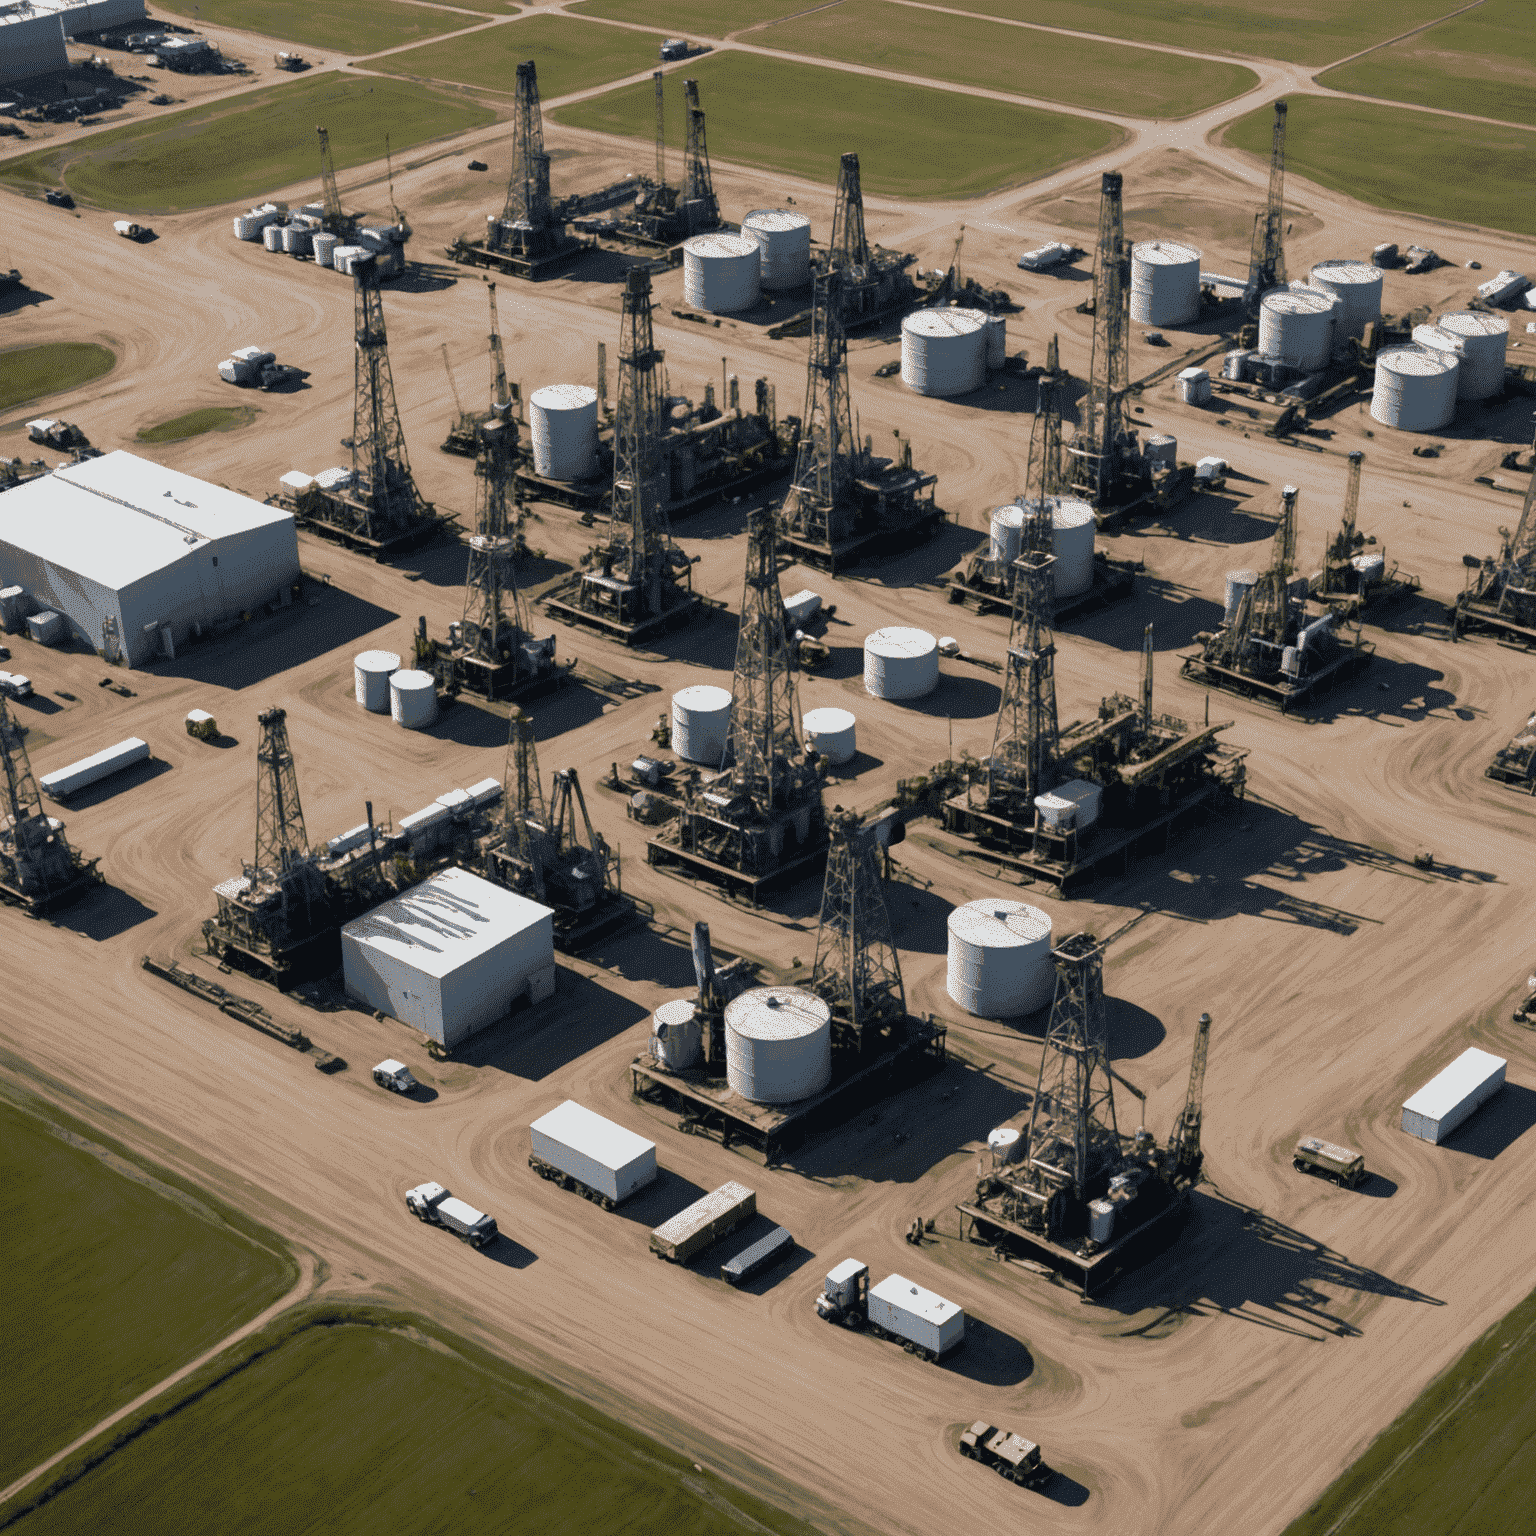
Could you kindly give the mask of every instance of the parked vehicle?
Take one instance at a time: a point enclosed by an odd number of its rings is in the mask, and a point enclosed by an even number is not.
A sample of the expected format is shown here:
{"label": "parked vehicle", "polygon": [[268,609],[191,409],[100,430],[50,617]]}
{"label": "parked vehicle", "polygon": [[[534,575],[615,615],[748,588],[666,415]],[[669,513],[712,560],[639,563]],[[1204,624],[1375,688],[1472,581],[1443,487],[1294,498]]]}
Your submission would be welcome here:
{"label": "parked vehicle", "polygon": [[568,1099],[532,1124],[529,1166],[543,1178],[578,1192],[609,1210],[656,1179],[655,1144]]}
{"label": "parked vehicle", "polygon": [[121,237],[137,241],[147,240],[153,233],[152,228],[130,221],[120,220],[113,223],[114,231]]}
{"label": "parked vehicle", "polygon": [[420,1084],[404,1064],[394,1059],[387,1059],[372,1068],[373,1080],[382,1087],[403,1095],[410,1095]]}
{"label": "parked vehicle", "polygon": [[408,1209],[423,1222],[444,1227],[478,1250],[497,1237],[499,1231],[495,1219],[452,1196],[446,1188],[436,1182],[427,1182],[410,1190],[405,1198]]}
{"label": "parked vehicle", "polygon": [[73,197],[66,189],[48,189],[45,193],[45,200],[48,204],[69,209],[73,209],[75,205]]}
{"label": "parked vehicle", "polygon": [[721,1267],[720,1278],[735,1287],[743,1284],[782,1261],[794,1247],[794,1239],[787,1229],[775,1226],[769,1233],[729,1259]]}
{"label": "parked vehicle", "polygon": [[1358,1186],[1366,1176],[1363,1154],[1334,1144],[1315,1136],[1308,1136],[1297,1142],[1293,1157],[1293,1166],[1299,1171],[1315,1174],[1332,1179],[1338,1186],[1353,1188]]}
{"label": "parked vehicle", "polygon": [[823,1319],[856,1329],[867,1327],[876,1337],[897,1339],[906,1351],[928,1360],[939,1360],[964,1344],[965,1314],[961,1308],[895,1273],[871,1289],[868,1266],[853,1258],[842,1261],[827,1276],[823,1293],[816,1302],[816,1310]]}
{"label": "parked vehicle", "polygon": [[1050,1470],[1042,1463],[1040,1447],[1035,1443],[1013,1433],[999,1429],[983,1421],[976,1421],[961,1435],[959,1447],[961,1455],[991,1467],[1006,1479],[1022,1486],[1038,1487],[1050,1478]]}
{"label": "parked vehicle", "polygon": [[756,1193],[732,1180],[692,1204],[653,1231],[650,1240],[651,1251],[659,1258],[675,1262],[685,1262],[756,1214]]}
{"label": "parked vehicle", "polygon": [[216,718],[206,711],[199,709],[192,709],[185,718],[185,727],[188,735],[200,740],[208,741],[216,739],[219,734]]}
{"label": "parked vehicle", "polygon": [[33,692],[33,686],[29,678],[23,675],[0,672],[0,695],[12,699],[22,699],[31,696]]}

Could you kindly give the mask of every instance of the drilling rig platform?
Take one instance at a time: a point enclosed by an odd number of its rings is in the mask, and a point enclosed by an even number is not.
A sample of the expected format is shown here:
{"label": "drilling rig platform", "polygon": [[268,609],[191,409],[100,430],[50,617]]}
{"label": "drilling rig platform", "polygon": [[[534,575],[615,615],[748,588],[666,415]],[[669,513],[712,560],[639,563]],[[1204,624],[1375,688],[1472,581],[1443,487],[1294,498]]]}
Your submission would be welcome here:
{"label": "drilling rig platform", "polygon": [[1146,1258],[1187,1214],[1190,1192],[1200,1181],[1203,1158],[1200,1143],[1203,1090],[1211,1020],[1202,1013],[1197,1029],[1185,1106],[1165,1147],[1143,1125],[1130,1137],[1118,1130],[1113,1094],[1117,1082],[1144,1104],[1145,1096],[1111,1067],[1103,1001],[1102,948],[1091,933],[1066,938],[1053,952],[1057,983],[1032,1104],[1011,1162],[989,1152],[972,1199],[959,1204],[962,1237],[1025,1254],[1063,1275],[1088,1297]]}
{"label": "drilling rig platform", "polygon": [[70,903],[101,880],[95,860],[84,860],[68,841],[62,822],[45,813],[18,723],[13,719],[4,697],[0,695],[0,764],[4,771],[4,799],[0,801],[0,901],[18,906],[33,917]]}
{"label": "drilling rig platform", "polygon": [[746,978],[715,971],[705,924],[695,924],[693,946],[697,991],[694,1002],[681,1004],[698,1036],[697,1052],[682,1056],[651,1054],[634,1059],[630,1069],[633,1096],[681,1112],[680,1129],[752,1148],[771,1166],[811,1135],[842,1122],[871,1103],[943,1069],[947,1030],[930,1016],[923,1020],[908,1013],[895,944],[882,890],[880,860],[905,829],[894,815],[867,823],[839,808],[834,810],[815,961],[808,990],[830,1013],[832,1067],[825,1087],[789,1104],[751,1101],[733,1087],[726,1009],[746,988]]}
{"label": "drilling rig platform", "polygon": [[1533,472],[1524,497],[1520,519],[1513,534],[1501,528],[1502,542],[1498,558],[1482,558],[1472,555],[1462,556],[1469,582],[1447,614],[1454,639],[1475,632],[1490,633],[1513,645],[1536,646],[1536,445],[1533,445]]}

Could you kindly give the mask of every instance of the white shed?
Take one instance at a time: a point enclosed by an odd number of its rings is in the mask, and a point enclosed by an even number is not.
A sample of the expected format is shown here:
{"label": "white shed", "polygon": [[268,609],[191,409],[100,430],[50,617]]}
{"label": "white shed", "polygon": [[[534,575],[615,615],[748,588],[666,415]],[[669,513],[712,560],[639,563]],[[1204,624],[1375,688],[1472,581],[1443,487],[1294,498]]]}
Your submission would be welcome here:
{"label": "white shed", "polygon": [[130,666],[171,654],[193,634],[285,598],[300,572],[293,514],[120,450],[90,461],[63,466],[0,494],[0,587],[20,585],[40,604],[63,614],[78,637],[100,649],[104,618],[113,617]]}
{"label": "white shed", "polygon": [[503,1016],[521,995],[538,1002],[554,993],[553,910],[460,868],[451,866],[348,924],[341,931],[346,992],[369,1006],[394,1016],[450,1048]]}

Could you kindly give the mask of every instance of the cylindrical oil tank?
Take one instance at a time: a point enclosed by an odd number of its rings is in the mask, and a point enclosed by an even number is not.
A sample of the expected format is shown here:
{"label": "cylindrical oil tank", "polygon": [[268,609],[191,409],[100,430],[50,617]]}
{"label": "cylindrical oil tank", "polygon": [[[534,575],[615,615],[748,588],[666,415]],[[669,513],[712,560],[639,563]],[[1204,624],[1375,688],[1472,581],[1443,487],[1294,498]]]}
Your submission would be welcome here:
{"label": "cylindrical oil tank", "polygon": [[317,230],[312,233],[311,245],[315,262],[318,266],[331,267],[334,250],[339,243],[339,237],[330,231]]}
{"label": "cylindrical oil tank", "polygon": [[1505,317],[1489,312],[1460,311],[1443,315],[1438,322],[1438,329],[1460,340],[1461,344],[1458,378],[1458,399],[1485,400],[1503,388],[1510,323]]}
{"label": "cylindrical oil tank", "polygon": [[713,768],[721,766],[727,742],[732,700],[730,691],[714,685],[695,684],[678,691],[672,697],[672,751],[684,760]]}
{"label": "cylindrical oil tank", "polygon": [[1356,573],[1360,589],[1364,591],[1373,583],[1382,579],[1385,572],[1385,556],[1377,551],[1351,556],[1350,563]]}
{"label": "cylindrical oil tank", "polygon": [[902,700],[924,697],[934,691],[939,679],[938,646],[934,636],[920,629],[891,625],[871,633],[864,642],[864,687],[875,698]]}
{"label": "cylindrical oil tank", "polygon": [[1406,346],[1383,350],[1377,357],[1370,413],[1374,420],[1388,426],[1407,431],[1436,431],[1450,423],[1455,413],[1459,366],[1457,354],[1413,346]]}
{"label": "cylindrical oil tank", "polygon": [[1194,247],[1171,241],[1154,240],[1134,243],[1131,253],[1130,318],[1134,321],[1159,326],[1179,326],[1198,319],[1200,304],[1200,251]]}
{"label": "cylindrical oil tank", "polygon": [[826,1088],[831,1072],[831,1018],[829,1005],[816,994],[800,988],[781,986],[750,989],[726,1005],[724,1019],[727,1082],[732,1090],[750,1102],[771,1104],[792,1103]]}
{"label": "cylindrical oil tank", "polygon": [[1164,463],[1176,467],[1178,443],[1175,436],[1168,434],[1155,434],[1147,437],[1144,446],[1144,456],[1148,463]]}
{"label": "cylindrical oil tank", "polygon": [[1096,529],[1096,519],[1091,504],[1078,498],[1052,497],[1052,539],[1055,558],[1055,591],[1058,599],[1077,596],[1091,589],[1093,581],[1093,563]]}
{"label": "cylindrical oil tank", "polygon": [[822,707],[807,711],[803,716],[802,727],[806,746],[824,756],[834,765],[846,763],[856,755],[856,716],[851,712],[837,707]]}
{"label": "cylindrical oil tank", "polygon": [[951,309],[921,309],[907,316],[902,323],[902,349],[900,373],[904,384],[920,395],[946,397],[965,394],[980,388],[985,381],[988,330],[974,311]]}
{"label": "cylindrical oil tank", "polygon": [[1048,1005],[1053,997],[1055,974],[1051,959],[1052,923],[1046,912],[1025,903],[999,898],[985,898],[951,910],[948,921],[947,991],[952,1000],[977,1017],[1007,1018],[1034,1012]]}
{"label": "cylindrical oil tank", "polygon": [[1265,360],[1282,363],[1300,372],[1311,372],[1325,367],[1331,355],[1338,302],[1332,294],[1321,290],[1282,288],[1269,289],[1261,298],[1258,332],[1258,351]]}
{"label": "cylindrical oil tank", "polygon": [[1002,368],[1006,361],[1007,353],[1007,323],[1006,316],[1001,314],[984,314],[987,338],[986,366],[990,371]]}
{"label": "cylindrical oil tank", "polygon": [[683,1071],[693,1066],[701,1056],[702,1028],[696,1017],[696,1006],[693,1001],[679,998],[663,1003],[653,1014],[651,1037],[651,1054],[659,1066],[674,1071]]}
{"label": "cylindrical oil tank", "polygon": [[810,219],[796,211],[785,209],[759,209],[748,213],[741,221],[742,235],[756,240],[760,250],[760,286],[766,290],[781,290],[802,287],[810,281],[810,252],[811,232]]}
{"label": "cylindrical oil tank", "polygon": [[1225,589],[1225,603],[1224,620],[1229,623],[1235,618],[1244,594],[1253,588],[1257,583],[1259,573],[1252,569],[1238,569],[1226,572]]}
{"label": "cylindrical oil tank", "polygon": [[433,723],[437,713],[435,677],[428,672],[408,669],[394,672],[389,681],[390,712],[395,722],[408,729],[420,729]]}
{"label": "cylindrical oil tank", "polygon": [[992,1157],[994,1166],[1002,1166],[1014,1161],[1022,1149],[1022,1140],[1019,1130],[1008,1127],[1002,1127],[990,1131],[988,1137],[988,1147]]}
{"label": "cylindrical oil tank", "polygon": [[1340,300],[1342,308],[1336,327],[1336,339],[1346,335],[1361,337],[1366,324],[1380,319],[1383,284],[1382,270],[1367,262],[1344,259],[1329,259],[1312,266],[1309,279],[1312,286],[1334,294]]}
{"label": "cylindrical oil tank", "polygon": [[381,650],[371,650],[355,656],[354,664],[355,696],[358,704],[371,712],[388,713],[391,709],[389,679],[400,669],[400,657],[396,654]]}
{"label": "cylindrical oil tank", "polygon": [[282,232],[281,247],[284,252],[294,254],[309,254],[312,246],[312,231],[310,227],[291,224],[283,227]]}
{"label": "cylindrical oil tank", "polygon": [[750,237],[720,233],[694,236],[684,242],[684,302],[711,313],[731,313],[752,307],[759,301],[762,258],[757,241]]}
{"label": "cylindrical oil tank", "polygon": [[989,559],[1009,565],[1018,558],[1021,548],[1025,511],[1015,503],[993,509],[989,521]]}
{"label": "cylindrical oil tank", "polygon": [[286,226],[275,224],[267,224],[262,231],[262,240],[266,250],[272,252],[280,251],[282,247],[282,236],[283,230]]}
{"label": "cylindrical oil tank", "polygon": [[568,482],[589,478],[596,469],[598,439],[597,396],[595,389],[579,384],[555,384],[536,389],[529,398],[529,424],[536,474],[549,479]]}

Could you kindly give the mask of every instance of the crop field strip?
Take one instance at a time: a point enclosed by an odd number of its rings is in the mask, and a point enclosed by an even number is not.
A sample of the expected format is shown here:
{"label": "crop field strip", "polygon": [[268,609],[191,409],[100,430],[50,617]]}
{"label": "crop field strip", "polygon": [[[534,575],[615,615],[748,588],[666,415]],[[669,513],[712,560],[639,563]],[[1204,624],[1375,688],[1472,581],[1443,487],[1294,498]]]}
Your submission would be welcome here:
{"label": "crop field strip", "polygon": [[772,1536],[813,1536],[811,1527],[708,1473],[694,1475],[688,1458],[566,1396],[419,1318],[360,1307],[297,1308],[208,1366],[129,1427],[109,1455],[91,1447],[63,1467],[50,1495],[15,1522],[24,1533],[112,1529],[115,1512],[131,1507],[142,1527],[161,1533],[228,1531],[281,1536],[308,1525],[318,1490],[324,1489],[325,1529],[340,1536],[521,1529],[534,1509],[544,1536],[646,1528],[682,1536],[713,1536],[725,1530],[765,1530]]}
{"label": "crop field strip", "polygon": [[141,1165],[66,1123],[55,1126],[0,1098],[0,1222],[11,1236],[6,1259],[7,1367],[0,1395],[0,1488],[26,1472],[260,1312],[292,1285],[297,1272],[290,1260],[257,1244],[253,1224],[232,1225],[225,1212],[163,1171]]}
{"label": "crop field strip", "polygon": [[656,68],[662,33],[650,35],[627,28],[601,26],[558,15],[529,17],[508,25],[365,62],[365,67],[385,73],[429,78],[514,96],[517,63],[531,58],[536,62],[541,99],[549,100]]}
{"label": "crop field strip", "polygon": [[88,136],[59,149],[41,149],[0,163],[0,181],[30,188],[64,181],[78,197],[123,213],[178,212],[227,201],[257,199],[277,188],[317,176],[315,123],[328,126],[337,171],[380,160],[387,132],[396,155],[424,142],[493,123],[497,114],[484,104],[425,85],[378,76],[328,73],[261,89]]}
{"label": "crop field strip", "polygon": [[1529,0],[1487,0],[1477,9],[1319,76],[1317,83],[1332,89],[1536,126],[1536,11]]}
{"label": "crop field strip", "polygon": [[170,0],[156,9],[187,18],[195,25],[225,26],[304,46],[352,56],[398,46],[476,25],[512,11],[468,0],[456,9],[410,3],[401,0]]}
{"label": "crop field strip", "polygon": [[[1478,123],[1386,104],[1291,94],[1287,132],[1287,170],[1373,206],[1536,236],[1536,204],[1525,194],[1536,149],[1536,137],[1530,130]],[[1225,144],[1268,158],[1273,110],[1267,105],[1227,126]]]}
{"label": "crop field strip", "polygon": [[991,19],[892,7],[887,0],[845,0],[840,4],[756,31],[749,40],[755,45],[1048,100],[1075,107],[1145,118],[1178,119],[1241,95],[1259,85],[1258,77],[1245,67],[1002,24]]}
{"label": "crop field strip", "polygon": [[[968,197],[1041,175],[1076,160],[1113,148],[1121,137],[1119,128],[1101,121],[754,54],[730,51],[698,60],[690,72],[699,80],[712,157],[835,184],[841,152],[858,149],[865,192],[918,199]],[[575,127],[642,139],[654,136],[654,91],[646,81],[555,110],[553,120]],[[669,93],[669,141],[681,143],[681,108]]]}

